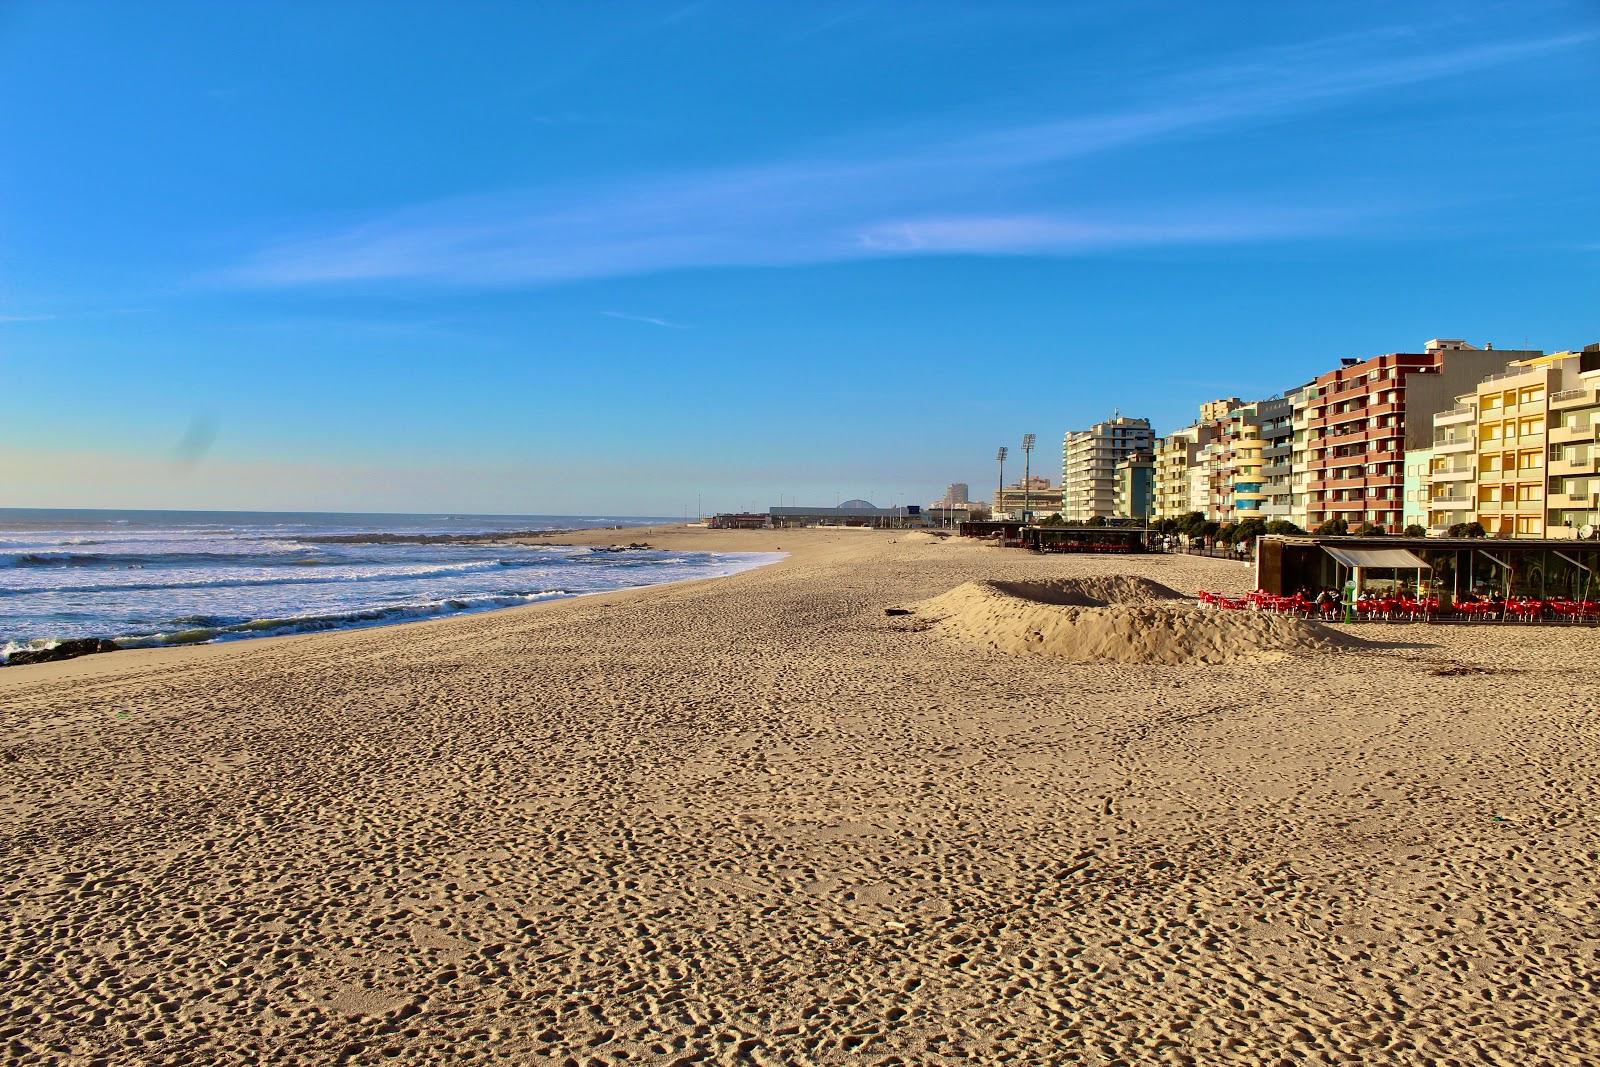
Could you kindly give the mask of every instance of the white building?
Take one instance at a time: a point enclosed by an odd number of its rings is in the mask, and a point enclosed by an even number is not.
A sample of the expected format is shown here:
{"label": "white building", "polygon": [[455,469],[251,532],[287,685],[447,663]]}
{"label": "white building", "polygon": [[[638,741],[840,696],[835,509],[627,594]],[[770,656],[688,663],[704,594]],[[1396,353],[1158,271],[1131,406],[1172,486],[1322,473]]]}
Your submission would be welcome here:
{"label": "white building", "polygon": [[1117,465],[1136,452],[1154,453],[1155,438],[1148,419],[1123,417],[1115,412],[1111,420],[1095,424],[1086,430],[1066,433],[1063,443],[1062,515],[1068,522],[1085,522],[1096,517],[1111,518],[1116,514]]}

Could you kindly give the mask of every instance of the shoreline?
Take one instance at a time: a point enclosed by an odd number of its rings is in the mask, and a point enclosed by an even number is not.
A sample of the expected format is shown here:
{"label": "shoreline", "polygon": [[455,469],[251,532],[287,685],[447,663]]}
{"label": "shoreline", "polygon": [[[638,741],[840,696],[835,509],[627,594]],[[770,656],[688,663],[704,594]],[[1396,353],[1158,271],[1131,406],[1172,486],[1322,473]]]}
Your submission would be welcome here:
{"label": "shoreline", "polygon": [[1179,591],[1242,589],[1242,567],[1202,557],[1051,557],[899,535],[685,529],[669,547],[785,551],[783,561],[733,574],[397,626],[91,657],[0,674],[0,861],[9,871],[0,974],[28,976],[1,1010],[18,1059],[140,1061],[376,1058],[421,1065],[464,1053],[513,1062],[718,1060],[737,1048],[748,1062],[1046,1062],[1073,1051],[1129,1062],[1258,1063],[1295,1046],[1314,1059],[1410,1064],[1464,1046],[1504,1063],[1600,1059],[1584,975],[1595,952],[1596,832],[1582,816],[1600,797],[1591,708],[1600,705],[1592,630],[1363,625],[1366,647],[1225,664],[1073,662],[994,649],[937,625],[928,605],[971,582],[1101,582],[1126,574]]}
{"label": "shoreline", "polygon": [[[385,610],[372,608],[373,619],[361,619],[350,613],[348,622],[297,631],[291,629],[298,620],[309,625],[323,620],[316,616],[287,616],[277,619],[258,619],[254,623],[280,623],[262,630],[285,629],[291,632],[206,638],[202,640],[122,644],[118,641],[143,641],[149,638],[93,636],[60,639],[38,649],[23,647],[0,661],[0,673],[11,667],[32,667],[112,653],[191,648],[293,638],[418,624],[562,602],[588,596],[733,576],[746,570],[776,564],[782,559],[740,561],[745,564],[727,573],[692,576],[619,587],[613,590],[553,591],[526,599],[523,603],[501,604],[441,611],[431,614],[405,617],[393,608],[394,618],[384,618]],[[625,530],[671,531],[671,526],[598,527],[592,530],[517,531],[501,534],[441,535],[419,539],[403,535],[350,535],[358,540],[348,540],[337,534],[329,538],[303,538],[307,543],[450,544],[515,545],[561,547],[584,547],[623,554],[632,551],[681,551],[673,547],[636,543],[616,545],[597,535]],[[724,551],[714,555],[746,557],[771,553]],[[70,649],[66,655],[52,654],[64,645]],[[594,534],[593,542],[570,537]],[[14,662],[19,653],[29,657],[22,662]]]}

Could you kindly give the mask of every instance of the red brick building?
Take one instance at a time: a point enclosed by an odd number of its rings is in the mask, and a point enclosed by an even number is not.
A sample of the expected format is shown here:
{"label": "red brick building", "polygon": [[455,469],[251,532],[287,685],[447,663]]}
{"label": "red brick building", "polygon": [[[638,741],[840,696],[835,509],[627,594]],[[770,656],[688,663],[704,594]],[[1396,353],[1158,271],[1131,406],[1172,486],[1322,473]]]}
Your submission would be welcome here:
{"label": "red brick building", "polygon": [[[1344,519],[1352,531],[1366,522],[1392,533],[1401,532],[1406,426],[1406,381],[1411,375],[1440,373],[1445,353],[1432,351],[1424,353],[1393,353],[1359,361],[1349,360],[1338,369],[1316,377],[1303,402],[1307,405],[1305,453],[1308,472],[1306,514],[1310,529],[1336,518]],[[1420,413],[1422,418],[1431,419],[1432,411]]]}
{"label": "red brick building", "polygon": [[1391,353],[1364,360],[1346,359],[1340,368],[1319,376],[1296,397],[1295,424],[1304,426],[1304,438],[1294,444],[1306,467],[1306,521],[1310,530],[1337,517],[1344,519],[1352,531],[1367,523],[1396,534],[1403,530],[1405,456],[1407,449],[1428,448],[1432,442],[1432,414],[1450,408],[1457,393],[1471,389],[1480,379],[1503,368],[1508,361],[1539,353],[1478,348],[1458,339],[1432,339],[1421,353]]}

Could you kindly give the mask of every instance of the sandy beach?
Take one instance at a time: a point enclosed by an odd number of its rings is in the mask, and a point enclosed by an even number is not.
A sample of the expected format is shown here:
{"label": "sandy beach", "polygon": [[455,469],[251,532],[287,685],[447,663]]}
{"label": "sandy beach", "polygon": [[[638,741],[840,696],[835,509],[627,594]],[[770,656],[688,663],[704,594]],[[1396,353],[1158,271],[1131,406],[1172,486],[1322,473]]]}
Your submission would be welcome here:
{"label": "sandy beach", "polygon": [[1224,662],[1078,662],[988,640],[978,620],[1005,615],[1002,585],[927,604],[966,585],[1137,576],[1181,592],[1247,589],[1249,567],[1196,557],[1042,557],[964,542],[872,532],[656,529],[564,536],[566,542],[789,553],[783,562],[733,576],[395,627],[179,649],[131,651],[0,670],[0,1047],[10,1063],[1287,1063],[1572,1064],[1600,1062],[1600,836],[1591,813],[1600,799],[1600,630],[1563,627],[1371,625],[1343,631],[1369,644],[1309,646]]}

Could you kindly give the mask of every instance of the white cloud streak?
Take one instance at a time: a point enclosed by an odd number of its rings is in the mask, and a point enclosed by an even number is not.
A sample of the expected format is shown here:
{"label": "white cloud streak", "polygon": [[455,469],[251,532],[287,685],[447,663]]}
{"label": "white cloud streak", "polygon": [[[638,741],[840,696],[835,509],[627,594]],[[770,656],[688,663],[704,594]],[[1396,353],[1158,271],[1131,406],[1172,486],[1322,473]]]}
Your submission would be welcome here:
{"label": "white cloud streak", "polygon": [[687,329],[686,325],[655,317],[638,315],[615,311],[604,311],[603,316],[615,319],[670,329]]}
{"label": "white cloud streak", "polygon": [[[1105,153],[1176,138],[1205,136],[1246,123],[1274,120],[1373,94],[1543,57],[1597,40],[1589,33],[1428,52],[1412,38],[1382,42],[1405,51],[1359,63],[1347,37],[1249,55],[1169,85],[1166,97],[1139,108],[1012,127],[893,152],[876,151],[634,180],[604,188],[459,198],[425,204],[328,233],[306,235],[264,248],[223,274],[225,284],[266,288],[358,283],[525,286],[689,268],[787,265],[928,254],[1074,254],[1130,246],[1261,240],[1343,230],[1372,205],[1224,205],[1175,202],[1130,204],[1115,211],[1063,208],[1058,185],[1074,163]],[[1000,191],[1042,203],[1030,210],[988,211]]]}

